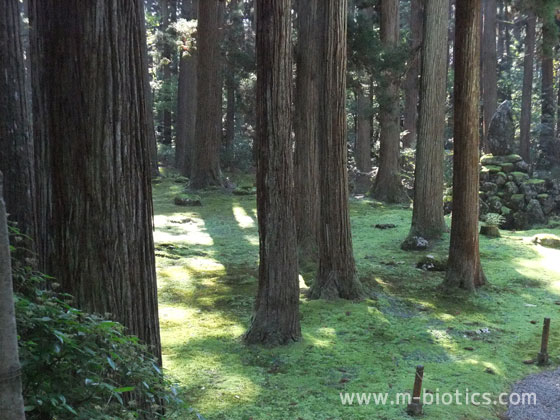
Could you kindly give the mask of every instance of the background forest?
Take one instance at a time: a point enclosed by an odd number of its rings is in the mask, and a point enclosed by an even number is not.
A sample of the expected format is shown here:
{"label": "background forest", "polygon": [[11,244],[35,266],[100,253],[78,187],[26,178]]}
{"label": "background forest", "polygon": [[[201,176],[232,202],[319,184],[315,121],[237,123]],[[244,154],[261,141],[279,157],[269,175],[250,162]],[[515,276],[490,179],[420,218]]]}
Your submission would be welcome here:
{"label": "background forest", "polygon": [[[0,0],[0,420],[103,419],[407,419],[422,413],[426,419],[560,419],[558,404],[515,407],[510,392],[526,386],[522,379],[560,361],[555,323],[560,304],[560,0],[108,0],[104,1]],[[352,393],[410,393],[422,365],[423,397],[468,390],[492,395],[490,404],[363,403]],[[544,371],[526,387],[544,401],[557,401],[560,395],[546,383],[560,380],[560,371]],[[552,322],[548,346],[541,345],[542,319]],[[495,400],[502,392],[509,402]]]}

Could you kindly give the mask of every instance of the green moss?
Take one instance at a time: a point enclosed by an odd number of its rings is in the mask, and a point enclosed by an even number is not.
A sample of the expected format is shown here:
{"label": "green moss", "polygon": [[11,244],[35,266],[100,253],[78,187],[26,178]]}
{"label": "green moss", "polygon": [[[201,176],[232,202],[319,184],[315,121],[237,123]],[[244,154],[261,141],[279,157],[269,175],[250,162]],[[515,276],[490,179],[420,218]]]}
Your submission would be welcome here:
{"label": "green moss", "polygon": [[537,197],[540,200],[544,200],[548,199],[549,195],[550,194],[543,193],[542,194],[538,194]]}
{"label": "green moss", "polygon": [[519,183],[526,181],[530,178],[529,177],[526,173],[515,171],[517,172],[511,172],[511,174],[516,182]]}
{"label": "green moss", "polygon": [[501,166],[493,165],[486,165],[482,167],[481,171],[483,172],[494,173],[498,173],[502,171],[502,170]]}
{"label": "green moss", "polygon": [[541,185],[545,183],[546,181],[542,179],[533,178],[526,181],[527,184],[537,185]]}
{"label": "green moss", "polygon": [[504,172],[512,172],[514,169],[514,165],[512,163],[508,163],[506,162],[501,165]]}
{"label": "green moss", "polygon": [[[165,368],[185,387],[184,400],[206,419],[227,420],[267,419],[274,420],[378,419],[406,420],[405,407],[397,405],[346,407],[340,403],[339,392],[408,392],[412,388],[415,365],[425,365],[424,388],[442,393],[468,388],[473,392],[506,393],[515,381],[540,369],[521,362],[536,356],[540,343],[541,326],[528,323],[550,315],[554,301],[560,300],[558,251],[534,246],[528,239],[537,231],[514,233],[503,231],[501,239],[480,238],[482,262],[490,284],[475,294],[445,293],[440,286],[445,273],[421,271],[416,268],[418,255],[400,250],[400,242],[410,230],[411,211],[388,205],[373,207],[369,199],[351,200],[350,209],[358,276],[371,292],[371,298],[358,303],[310,301],[302,294],[300,307],[303,341],[273,350],[245,346],[240,338],[249,325],[258,278],[258,235],[254,196],[235,196],[222,192],[201,192],[204,207],[180,208],[171,203],[182,187],[165,178],[154,190],[156,243],[162,255],[157,258],[161,329]],[[495,417],[504,408],[464,405],[425,406],[426,418],[438,420],[458,419],[481,420]],[[430,252],[436,259],[444,259],[448,252],[449,236],[447,232]],[[300,272],[303,291],[315,272]],[[396,229],[381,230],[370,228],[377,223],[392,223]],[[560,336],[552,334],[549,348],[559,349]],[[181,419],[196,420],[196,415],[185,409]],[[489,328],[489,334],[476,334],[481,328]],[[552,351],[553,362],[557,362],[558,351]],[[189,220],[183,224],[172,223],[176,219]],[[495,375],[484,372],[491,367]]]}

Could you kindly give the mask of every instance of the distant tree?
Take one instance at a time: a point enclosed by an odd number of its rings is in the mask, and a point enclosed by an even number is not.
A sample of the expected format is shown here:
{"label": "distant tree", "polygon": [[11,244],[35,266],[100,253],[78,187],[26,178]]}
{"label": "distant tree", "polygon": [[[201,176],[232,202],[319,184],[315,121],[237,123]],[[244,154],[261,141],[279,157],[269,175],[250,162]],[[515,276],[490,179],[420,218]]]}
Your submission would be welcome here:
{"label": "distant tree", "polygon": [[[191,175],[197,110],[197,69],[198,55],[195,43],[191,40],[185,39],[183,45],[185,49],[182,53],[180,61],[179,68],[176,128],[176,136],[175,165],[183,175],[190,177]],[[184,0],[182,3],[182,17],[187,20],[193,20],[197,19],[199,0]]]}
{"label": "distant tree", "polygon": [[352,299],[361,297],[362,287],[357,277],[353,252],[348,203],[347,144],[347,131],[345,101],[346,95],[347,46],[346,41],[348,4],[346,0],[321,0],[318,4],[318,15],[321,38],[321,58],[322,66],[318,68],[320,82],[319,97],[319,150],[320,198],[319,253],[319,267],[317,277],[311,291],[311,298],[333,299],[337,298]]}
{"label": "distant tree", "polygon": [[[372,190],[372,196],[378,200],[391,203],[403,201],[407,199],[402,183],[400,172],[399,154],[400,150],[400,101],[399,97],[400,85],[400,76],[395,69],[386,68],[382,76],[377,95],[379,103],[380,143],[379,169]],[[398,47],[400,31],[399,20],[399,0],[381,0],[380,5],[381,12],[380,33],[383,48],[389,53]]]}
{"label": "distant tree", "polygon": [[291,129],[292,70],[291,49],[291,0],[257,0],[257,38],[256,42],[257,60],[257,200],[260,246],[259,284],[252,323],[244,339],[251,344],[280,345],[299,340],[301,336],[299,316],[299,285],[297,261],[296,229],[294,215],[294,195]]}
{"label": "distant tree", "polygon": [[[172,76],[174,72],[175,60],[175,53],[173,44],[167,38],[168,32],[177,19],[177,0],[159,0],[160,9],[162,41],[160,47],[162,56],[161,63],[161,79],[164,84],[170,85]],[[173,136],[172,129],[172,122],[173,118],[170,106],[165,106],[162,112],[162,132],[161,143],[171,145]]]}
{"label": "distant tree", "polygon": [[530,148],[531,130],[532,102],[533,87],[534,63],[536,36],[536,16],[534,10],[529,10],[527,18],[525,44],[525,53],[523,63],[524,72],[523,75],[522,100],[520,123],[520,154],[526,162],[531,162],[531,156]]}
{"label": "distant tree", "polygon": [[481,80],[483,109],[483,149],[487,150],[486,144],[489,126],[492,118],[496,111],[498,99],[497,96],[497,75],[498,69],[496,39],[497,17],[497,5],[496,0],[483,0],[483,15],[482,54],[481,60],[482,66]]}
{"label": "distant tree", "polygon": [[479,208],[479,137],[480,59],[480,39],[481,5],[480,0],[457,0],[456,11],[454,106],[453,212],[448,267],[445,280],[446,286],[472,290],[484,284],[486,280],[480,261],[478,228]]}
{"label": "distant tree", "polygon": [[357,116],[356,138],[355,157],[357,169],[361,172],[368,173],[372,171],[372,161],[371,157],[372,141],[372,104],[370,100],[370,95],[359,80],[357,82],[356,94]]}
{"label": "distant tree", "polygon": [[222,114],[221,105],[222,89],[220,71],[220,4],[222,0],[199,0],[197,39],[198,60],[197,73],[197,111],[194,147],[194,158],[192,162],[191,187],[195,189],[199,189],[215,185],[221,185],[220,152],[222,138],[221,125]]}
{"label": "distant tree", "polygon": [[416,154],[414,201],[412,223],[409,237],[420,236],[428,239],[439,238],[446,229],[443,208],[443,170],[445,113],[446,109],[447,55],[448,4],[449,0],[425,0],[425,21],[422,54],[420,106],[420,112],[418,130],[418,140]]}
{"label": "distant tree", "polygon": [[55,277],[63,289],[74,296],[76,305],[90,312],[111,314],[112,318],[124,324],[130,333],[138,336],[148,344],[155,355],[161,357],[152,221],[152,200],[150,180],[148,95],[145,91],[145,34],[142,30],[144,18],[143,0],[95,2],[61,2],[57,0],[29,0],[34,102],[35,151],[37,159],[37,186],[40,214],[39,254],[44,271]]}
{"label": "distant tree", "polygon": [[[22,388],[18,350],[17,332],[13,294],[10,248],[7,224],[7,214],[2,192],[3,177],[0,171],[0,350],[0,417],[7,420],[25,420],[24,405],[22,394]],[[0,3],[4,6],[2,10],[11,13],[17,11],[17,1],[4,0]],[[4,34],[4,27],[0,21],[0,36]]]}
{"label": "distant tree", "polygon": [[21,231],[31,236],[35,236],[34,207],[32,198],[33,186],[32,143],[30,135],[30,128],[26,97],[24,57],[20,37],[21,25],[20,21],[19,4],[18,0],[0,0],[0,57],[0,122],[0,169],[4,174],[4,195],[8,211],[11,220],[17,222]]}
{"label": "distant tree", "polygon": [[295,176],[296,212],[296,221],[298,244],[302,257],[316,259],[318,235],[320,202],[319,197],[319,125],[319,79],[316,74],[320,61],[321,35],[318,17],[318,0],[296,0],[295,7],[297,14],[296,22],[298,37],[298,41],[296,49],[296,86],[294,123],[295,139],[295,153],[294,158]]}
{"label": "distant tree", "polygon": [[417,135],[418,109],[420,81],[419,80],[421,65],[421,56],[420,52],[423,41],[423,23],[425,11],[422,0],[410,0],[410,6],[411,10],[409,19],[410,35],[410,39],[409,43],[410,51],[409,63],[404,86],[405,101],[404,112],[404,129],[407,133],[403,137],[403,143],[404,147],[411,147],[416,143]]}

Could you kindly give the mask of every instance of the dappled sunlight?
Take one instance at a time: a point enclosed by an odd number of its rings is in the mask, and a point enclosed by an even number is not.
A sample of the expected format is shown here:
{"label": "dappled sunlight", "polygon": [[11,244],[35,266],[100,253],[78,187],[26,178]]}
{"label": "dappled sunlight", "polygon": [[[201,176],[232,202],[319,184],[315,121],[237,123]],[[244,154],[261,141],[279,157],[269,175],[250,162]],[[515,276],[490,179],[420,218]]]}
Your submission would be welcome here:
{"label": "dappled sunlight", "polygon": [[251,216],[249,216],[243,207],[236,203],[234,203],[232,209],[235,218],[240,228],[245,229],[249,228],[253,228],[256,226],[255,222]]}
{"label": "dappled sunlight", "polygon": [[189,269],[194,272],[202,272],[206,273],[210,275],[220,275],[224,274],[226,270],[225,266],[216,260],[215,259],[203,256],[194,256],[186,258],[181,262]]}
{"label": "dappled sunlight", "polygon": [[154,217],[154,224],[155,228],[154,235],[154,243],[172,242],[177,243],[181,242],[193,245],[202,245],[213,246],[214,242],[211,236],[206,232],[204,220],[197,218],[189,218],[185,217],[186,222],[174,223],[170,221],[177,219],[177,213],[169,216],[158,215]]}
{"label": "dappled sunlight", "polygon": [[[518,271],[523,275],[536,277],[543,281],[551,291],[558,292],[560,291],[560,250],[544,247],[540,245],[529,245],[535,250],[538,255],[536,258],[517,258],[513,260]],[[525,241],[529,241],[528,237]]]}

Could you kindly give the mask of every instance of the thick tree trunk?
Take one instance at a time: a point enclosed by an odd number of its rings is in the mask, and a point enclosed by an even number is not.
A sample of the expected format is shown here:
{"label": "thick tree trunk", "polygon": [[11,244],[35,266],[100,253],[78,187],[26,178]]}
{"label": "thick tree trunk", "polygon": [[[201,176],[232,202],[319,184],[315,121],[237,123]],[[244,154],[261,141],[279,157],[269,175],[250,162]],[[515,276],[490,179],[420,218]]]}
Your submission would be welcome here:
{"label": "thick tree trunk", "polygon": [[453,205],[453,211],[448,268],[445,280],[445,286],[472,290],[484,284],[485,278],[480,261],[478,227],[479,205],[479,136],[480,60],[480,22],[481,0],[463,0],[457,2],[456,15],[454,106],[455,110],[454,135]]}
{"label": "thick tree trunk", "polygon": [[446,229],[443,207],[443,170],[447,67],[446,37],[448,20],[448,0],[425,0],[425,16],[424,41],[422,53],[422,62],[420,108],[415,174],[415,190],[412,223],[410,236],[420,236],[428,239],[439,238]]}
{"label": "thick tree trunk", "polygon": [[487,150],[487,139],[489,126],[497,107],[497,56],[496,41],[497,7],[496,0],[483,0],[483,18],[484,22],[483,26],[482,45],[482,77],[483,125],[483,142],[482,146],[485,151]]}
{"label": "thick tree trunk", "polygon": [[[17,330],[14,304],[9,237],[7,226],[7,214],[2,192],[3,177],[0,171],[0,418],[8,420],[25,420],[19,357],[18,356]],[[7,8],[3,11],[12,11],[11,7],[17,7],[17,1],[8,1],[14,4]],[[0,36],[4,35],[3,31],[4,27],[0,23]]]}
{"label": "thick tree trunk", "polygon": [[319,266],[317,278],[311,290],[311,298],[334,299],[338,298],[349,299],[359,298],[362,293],[362,287],[357,277],[353,252],[348,203],[347,144],[346,103],[347,33],[347,0],[321,0],[318,4],[318,15],[321,31],[321,64],[318,68],[320,80],[319,101],[319,152],[320,198],[319,257]]}
{"label": "thick tree trunk", "polygon": [[227,53],[227,57],[226,61],[227,69],[225,73],[226,107],[225,123],[224,132],[225,166],[232,170],[234,154],[233,148],[235,137],[237,86],[237,80],[234,61],[235,59],[236,50],[241,47],[243,40],[238,34],[243,30],[243,19],[237,14],[238,4],[238,0],[232,0],[229,4],[231,19],[229,27],[227,30],[227,36],[230,48]]}
{"label": "thick tree trunk", "polygon": [[299,340],[301,336],[299,317],[299,285],[297,263],[296,231],[294,213],[293,159],[291,133],[292,62],[291,57],[291,0],[257,0],[257,138],[258,142],[257,187],[257,198],[260,246],[259,285],[252,324],[245,337],[246,342],[270,345],[280,345]]}
{"label": "thick tree trunk", "polygon": [[520,154],[526,162],[531,162],[530,144],[531,134],[532,95],[533,89],[534,63],[536,36],[536,16],[534,12],[530,10],[527,20],[525,44],[524,69],[522,95],[522,99],[520,123]]}
{"label": "thick tree trunk", "polygon": [[221,103],[222,88],[220,74],[220,50],[219,45],[220,33],[219,26],[220,13],[219,0],[199,1],[197,41],[198,55],[197,80],[197,113],[194,144],[194,158],[192,162],[192,171],[191,188],[200,189],[214,185],[221,185],[220,155],[221,137],[221,120],[222,116]]}
{"label": "thick tree trunk", "polygon": [[410,62],[404,84],[405,99],[404,116],[404,130],[408,132],[403,136],[403,147],[412,147],[416,143],[417,135],[418,110],[419,92],[420,83],[419,79],[421,66],[421,55],[420,50],[422,46],[423,40],[422,34],[424,7],[422,0],[411,0],[410,29],[411,33],[410,46],[411,51]]}
{"label": "thick tree trunk", "polygon": [[153,239],[152,234],[152,201],[150,180],[148,95],[145,89],[145,39],[142,31],[144,16],[143,2],[139,0],[96,2],[45,0],[30,0],[30,14],[33,64],[35,139],[37,155],[38,208],[45,209],[41,214],[41,238],[40,257],[46,272],[55,277],[65,290],[74,295],[76,304],[87,311],[99,313],[111,313],[111,317],[127,326],[130,333],[137,335],[147,343],[155,355],[161,358]]}
{"label": "thick tree trunk", "polygon": [[24,233],[33,237],[36,235],[35,229],[34,208],[32,197],[33,191],[32,141],[31,141],[25,78],[25,68],[22,44],[20,40],[21,27],[19,9],[19,2],[15,0],[0,0],[0,93],[0,149],[0,169],[4,174],[4,195],[10,220],[17,222],[20,230]]}
{"label": "thick tree trunk", "polygon": [[319,79],[316,72],[321,59],[320,52],[321,44],[318,11],[318,0],[297,0],[295,4],[297,13],[298,44],[296,50],[296,64],[297,68],[294,123],[295,139],[295,181],[297,238],[301,257],[316,260],[319,222],[319,152],[318,146],[319,125]]}
{"label": "thick tree trunk", "polygon": [[[178,94],[177,103],[178,107],[176,121],[176,138],[175,165],[184,176],[191,177],[196,122],[197,100],[197,69],[198,53],[195,48],[184,52],[180,61],[178,84]],[[198,9],[198,0],[184,0],[183,5],[183,17],[188,20],[197,19]]]}
{"label": "thick tree trunk", "polygon": [[555,126],[556,104],[554,89],[554,47],[557,43],[557,32],[554,21],[550,22],[548,16],[543,24],[543,42],[542,49],[543,53],[542,64],[542,87],[541,93],[542,101],[541,130],[539,138],[540,148],[540,156],[537,165],[543,168],[548,168],[557,162],[558,152],[557,140],[555,136]]}
{"label": "thick tree trunk", "polygon": [[[399,99],[400,85],[399,75],[394,73],[391,69],[386,69],[383,75],[383,80],[378,90],[379,104],[380,110],[379,114],[380,130],[380,147],[379,168],[372,191],[372,195],[375,199],[391,203],[403,202],[408,199],[404,190],[401,179],[399,158],[400,148],[400,103]],[[381,0],[381,21],[380,25],[381,39],[384,49],[390,51],[398,46],[400,29],[399,24],[399,0]]]}

